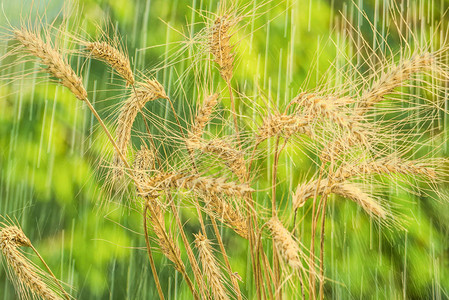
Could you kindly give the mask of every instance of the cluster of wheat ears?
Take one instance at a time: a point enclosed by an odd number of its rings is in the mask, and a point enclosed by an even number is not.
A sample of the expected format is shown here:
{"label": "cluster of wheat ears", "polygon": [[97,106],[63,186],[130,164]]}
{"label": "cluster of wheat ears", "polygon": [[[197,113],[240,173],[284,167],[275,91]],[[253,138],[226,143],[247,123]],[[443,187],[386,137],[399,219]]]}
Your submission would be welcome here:
{"label": "cluster of wheat ears", "polygon": [[[134,205],[141,210],[148,259],[160,300],[165,298],[153,257],[155,247],[167,257],[190,290],[194,299],[244,299],[242,278],[233,270],[233,257],[227,255],[227,247],[222,238],[225,224],[249,247],[250,276],[245,279],[255,287],[253,298],[279,299],[290,293],[313,299],[325,296],[325,281],[324,244],[327,206],[333,194],[349,200],[383,225],[400,224],[394,213],[395,205],[387,200],[389,179],[403,182],[408,193],[431,195],[435,199],[444,197],[438,188],[444,180],[446,160],[439,155],[439,145],[443,144],[441,117],[445,114],[444,103],[449,78],[444,37],[439,37],[440,47],[436,49],[432,43],[411,47],[388,59],[374,53],[372,61],[364,61],[365,71],[358,70],[349,76],[350,63],[332,76],[340,76],[340,85],[325,84],[312,91],[301,91],[282,108],[270,103],[264,109],[270,111],[259,120],[241,114],[245,101],[252,99],[238,91],[234,76],[237,53],[233,36],[245,18],[234,9],[220,7],[198,35],[204,60],[198,59],[192,73],[199,72],[198,78],[210,78],[217,68],[223,84],[205,84],[199,93],[203,101],[192,115],[193,121],[186,128],[179,119],[174,103],[162,84],[154,78],[145,78],[132,69],[128,55],[121,47],[107,39],[91,40],[75,39],[80,46],[84,57],[103,61],[123,79],[128,98],[122,103],[113,133],[93,106],[82,80],[71,67],[67,55],[42,28],[33,28],[29,24],[10,30],[10,39],[15,41],[14,49],[7,54],[15,57],[36,59],[44,69],[90,109],[115,150],[109,164],[108,178],[112,192],[125,197],[135,197]],[[17,226],[4,223],[0,235],[0,247],[19,295],[50,299],[71,298],[56,278],[41,271],[24,256],[19,247],[32,247],[31,242]],[[281,196],[277,191],[280,155],[287,150],[303,152],[313,163],[312,177]],[[163,101],[168,105],[175,120],[176,133],[172,138],[168,132],[160,143],[169,142],[175,155],[162,155],[151,132],[153,125],[143,112],[148,101]],[[186,231],[180,211],[181,207],[195,210],[199,227],[193,235]],[[270,158],[269,191],[258,190],[263,158]],[[139,113],[144,117],[146,132],[140,133],[140,148],[133,144],[133,124]],[[207,132],[208,125],[219,106],[224,120],[217,134]],[[304,238],[299,225],[310,221],[310,235]],[[263,194],[267,201],[256,200],[256,193]]]}

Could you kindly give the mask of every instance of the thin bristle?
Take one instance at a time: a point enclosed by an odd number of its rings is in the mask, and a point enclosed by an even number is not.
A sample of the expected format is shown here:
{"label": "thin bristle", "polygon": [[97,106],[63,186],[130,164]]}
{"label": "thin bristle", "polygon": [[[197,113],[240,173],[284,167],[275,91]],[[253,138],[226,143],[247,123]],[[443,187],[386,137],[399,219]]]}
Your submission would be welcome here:
{"label": "thin bristle", "polygon": [[195,244],[198,250],[200,259],[202,266],[203,272],[208,282],[211,292],[213,299],[221,299],[219,300],[229,299],[229,298],[223,285],[223,277],[220,269],[217,264],[215,257],[213,256],[212,249],[210,242],[202,233],[195,234]]}
{"label": "thin bristle", "polygon": [[18,294],[21,299],[26,299],[30,298],[41,297],[44,299],[62,299],[44,282],[35,266],[28,261],[19,250],[18,247],[22,246],[27,247],[31,247],[31,242],[25,235],[22,230],[15,226],[6,226],[0,232],[0,248],[6,260],[7,265],[10,270],[8,274],[15,287]]}
{"label": "thin bristle", "polygon": [[86,47],[89,52],[96,58],[104,61],[117,71],[118,74],[127,81],[127,84],[134,85],[134,76],[130,65],[129,58],[123,53],[118,49],[114,47],[106,42],[96,42],[92,42],[86,43]]}
{"label": "thin bristle", "polygon": [[53,76],[59,79],[61,84],[69,89],[79,100],[87,100],[87,93],[82,83],[82,80],[75,73],[69,64],[59,52],[51,46],[49,42],[44,42],[38,34],[35,34],[25,29],[15,29],[14,34],[15,38],[33,55],[41,59],[42,63],[47,66],[47,72]]}

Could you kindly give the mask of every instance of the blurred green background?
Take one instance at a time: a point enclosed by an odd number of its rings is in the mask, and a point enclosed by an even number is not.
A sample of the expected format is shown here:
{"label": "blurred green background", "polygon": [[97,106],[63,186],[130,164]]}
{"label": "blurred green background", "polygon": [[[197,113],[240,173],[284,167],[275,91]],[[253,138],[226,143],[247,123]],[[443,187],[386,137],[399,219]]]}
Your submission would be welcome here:
{"label": "blurred green background", "polygon": [[[157,295],[147,258],[139,213],[120,204],[103,205],[105,196],[101,189],[105,179],[98,175],[98,167],[106,142],[87,108],[63,88],[30,75],[12,82],[8,80],[0,83],[0,214],[16,219],[57,276],[74,288],[68,291],[78,299],[154,299]],[[398,196],[403,198],[404,230],[393,227],[383,228],[351,203],[332,200],[326,245],[327,276],[335,282],[327,284],[327,298],[346,299],[449,299],[449,207],[447,202],[409,196],[403,193]],[[282,104],[295,95],[300,87],[313,88],[320,77],[340,55],[329,38],[336,39],[338,32],[334,26],[343,13],[369,38],[373,36],[372,29],[356,7],[360,8],[382,33],[388,30],[390,24],[383,22],[384,12],[392,7],[387,1],[286,0],[281,2],[273,1],[259,11],[265,13],[260,18],[244,18],[248,25],[237,50],[236,81],[243,91],[253,91],[256,82]],[[78,27],[95,37],[95,23],[107,18],[122,37],[135,68],[142,71],[160,69],[154,73],[176,103],[185,108],[195,104],[195,97],[185,100],[177,88],[177,74],[182,72],[183,65],[162,65],[170,55],[168,43],[183,41],[180,32],[190,35],[186,28],[196,32],[202,28],[202,17],[195,11],[206,10],[216,11],[218,2],[206,0],[79,0]],[[72,64],[81,70],[90,97],[106,120],[111,121],[123,94],[108,101],[123,85],[101,62],[72,60]],[[47,16],[48,20],[59,19],[64,1],[20,1],[0,0],[3,9],[0,19],[0,24],[7,35],[7,25],[19,26],[21,18],[38,14]],[[158,251],[155,257],[163,287],[170,299],[190,299],[189,291],[166,259]],[[408,7],[417,19],[425,17],[428,26],[441,19],[449,1],[395,1],[400,8]],[[248,252],[246,242],[230,233],[225,238],[232,265],[246,282]],[[284,161],[280,171],[296,183],[311,167],[299,155],[288,158],[299,160],[294,164]],[[17,299],[3,267],[0,271],[0,299]],[[0,76],[6,80],[11,69],[4,67],[12,61],[0,60]],[[0,56],[11,50],[11,42],[2,36],[0,47]],[[155,114],[161,116],[168,114],[167,107],[150,104]],[[249,0],[240,2],[256,9],[263,1]],[[293,187],[281,183],[279,192],[287,196]],[[198,225],[193,221],[186,224],[188,232],[198,232]],[[186,79],[184,88],[189,95],[193,93],[192,83]],[[259,188],[268,186],[267,175],[262,175]],[[250,287],[242,283],[242,292],[252,295]],[[21,71],[25,64],[16,64],[12,70]],[[393,35],[389,45],[393,48],[398,47]],[[143,128],[142,120],[138,120],[137,127]],[[286,294],[286,299],[298,296]]]}

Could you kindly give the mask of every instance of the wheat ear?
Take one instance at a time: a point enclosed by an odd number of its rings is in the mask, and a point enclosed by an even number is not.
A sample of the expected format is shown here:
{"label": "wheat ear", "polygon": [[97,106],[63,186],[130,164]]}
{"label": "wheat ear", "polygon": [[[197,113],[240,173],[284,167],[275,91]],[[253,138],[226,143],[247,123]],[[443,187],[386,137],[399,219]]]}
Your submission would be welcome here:
{"label": "wheat ear", "polygon": [[[143,83],[138,83],[135,92],[132,94],[121,108],[119,117],[117,121],[116,138],[118,148],[122,155],[126,158],[128,151],[128,146],[131,136],[132,127],[135,119],[138,113],[144,106],[148,102],[161,98],[168,99],[164,89],[160,83],[156,80],[148,80]],[[113,158],[114,174],[115,175],[114,180],[120,179],[123,175],[123,162],[120,158],[119,153],[115,153]]]}
{"label": "wheat ear", "polygon": [[213,299],[225,300],[229,298],[223,285],[223,277],[220,269],[214,256],[212,252],[212,248],[210,242],[202,233],[195,234],[195,244],[198,250],[201,263],[204,275],[206,278],[210,287]]}
{"label": "wheat ear", "polygon": [[304,184],[298,184],[297,188],[293,197],[293,209],[295,210],[301,207],[305,204],[306,200],[314,196],[315,192],[319,195],[323,194],[330,183],[328,179],[322,179],[320,180],[312,180]]}
{"label": "wheat ear", "polygon": [[143,181],[146,176],[145,175],[148,170],[152,168],[153,168],[155,159],[154,153],[150,150],[144,145],[142,145],[140,150],[136,153],[133,165],[134,169],[134,177],[135,175],[137,181]]}
{"label": "wheat ear", "polygon": [[216,139],[208,141],[192,140],[188,140],[188,144],[189,148],[201,150],[203,152],[212,154],[223,160],[228,168],[237,176],[240,182],[244,182],[246,179],[246,167],[243,152],[236,149],[231,146],[227,141],[220,139]]}
{"label": "wheat ear", "polygon": [[297,133],[300,134],[304,134],[310,137],[313,137],[313,133],[311,128],[310,123],[312,119],[308,116],[291,115],[285,114],[278,114],[271,115],[264,119],[261,127],[259,127],[257,137],[257,144],[267,139],[278,135],[282,135],[283,137],[288,138]]}
{"label": "wheat ear", "polygon": [[[145,176],[146,171],[153,166],[154,162],[154,157],[153,152],[147,149],[145,143],[137,153],[133,164],[135,181],[142,180]],[[145,200],[143,211],[143,226],[146,245],[149,260],[151,269],[158,293],[161,300],[165,300],[164,296],[154,261],[152,252],[148,233],[147,218],[147,214],[150,207],[150,203],[149,203],[152,198],[148,197]],[[139,190],[137,186],[136,185],[136,189]],[[152,210],[149,211],[152,213]]]}
{"label": "wheat ear", "polygon": [[233,68],[234,58],[233,47],[230,42],[231,35],[230,32],[231,28],[234,24],[235,20],[228,15],[224,15],[216,18],[213,25],[211,29],[210,44],[210,51],[214,57],[214,61],[217,63],[220,68],[220,73],[222,77],[226,82],[230,82],[233,75]]}
{"label": "wheat ear", "polygon": [[216,195],[212,195],[205,198],[206,205],[206,209],[211,211],[213,215],[230,227],[238,234],[243,238],[248,239],[248,225],[245,218],[240,214],[238,210],[233,207],[223,199]]}
{"label": "wheat ear", "polygon": [[332,186],[332,192],[355,202],[359,205],[369,214],[375,215],[383,219],[386,219],[387,213],[378,202],[377,202],[355,185],[347,183],[340,183]]}
{"label": "wheat ear", "polygon": [[364,114],[369,108],[382,100],[384,96],[392,92],[396,88],[403,84],[402,83],[410,78],[412,74],[423,71],[431,65],[433,61],[433,56],[429,53],[425,53],[418,55],[414,55],[410,60],[405,60],[392,68],[387,72],[382,74],[380,78],[374,83],[370,89],[364,92],[360,100],[358,108],[358,114]]}
{"label": "wheat ear", "polygon": [[156,199],[151,197],[147,197],[147,204],[150,208],[151,220],[153,230],[156,235],[158,243],[162,252],[168,259],[174,263],[175,269],[182,273],[185,272],[185,267],[183,263],[180,259],[181,257],[181,253],[179,248],[174,241],[170,233],[166,231],[165,224],[164,211],[156,201]]}
{"label": "wheat ear", "polygon": [[88,99],[86,90],[83,86],[82,81],[75,73],[71,67],[60,53],[56,49],[52,47],[50,43],[46,43],[41,39],[39,35],[33,33],[25,29],[16,29],[13,31],[16,39],[33,55],[41,59],[43,64],[47,65],[47,72],[59,79],[61,84],[67,87],[78,99],[83,100],[94,115],[105,132],[108,138],[126,167],[129,167],[125,157],[118,148],[117,144],[99,115]]}
{"label": "wheat ear", "polygon": [[95,42],[89,42],[85,43],[86,49],[96,58],[105,62],[111,66],[120,76],[126,80],[127,84],[132,85],[134,84],[134,77],[133,73],[131,69],[129,58],[123,52],[104,41],[102,42],[97,41]]}
{"label": "wheat ear", "polygon": [[26,29],[15,29],[13,32],[16,39],[33,55],[41,59],[42,63],[47,66],[47,72],[59,79],[61,84],[69,89],[78,99],[83,100],[87,99],[87,93],[82,83],[82,80],[75,73],[64,57],[48,43],[43,41],[38,34],[35,34]]}
{"label": "wheat ear", "polygon": [[351,140],[350,144],[354,143],[354,139],[358,141],[364,145],[368,144],[368,133],[363,127],[361,123],[354,118],[342,112],[341,108],[342,104],[348,102],[345,97],[341,99],[331,96],[325,97],[304,97],[301,104],[306,107],[306,115],[311,116],[323,116],[330,120],[341,128],[348,131],[351,134],[346,138]]}
{"label": "wheat ear", "polygon": [[329,185],[329,179],[322,179],[317,187],[318,182],[316,179],[305,184],[299,185],[293,198],[293,208],[296,209],[303,206],[307,199],[312,198],[316,189],[318,195],[321,195],[331,193],[337,194],[345,198],[352,200],[361,206],[366,211],[376,215],[385,219],[387,214],[383,208],[374,200],[368,195],[352,184],[341,182],[334,182]]}
{"label": "wheat ear", "polygon": [[385,211],[368,195],[355,186],[349,183],[339,182],[335,182],[329,187],[329,179],[322,179],[317,188],[318,181],[314,180],[302,185],[299,185],[293,198],[293,207],[295,210],[303,206],[308,198],[312,198],[315,193],[316,188],[317,190],[317,194],[320,195],[331,193],[337,194],[343,197],[354,201],[360,205],[366,210],[371,212],[383,218],[387,217]]}
{"label": "wheat ear", "polygon": [[[15,226],[5,226],[0,232],[0,248],[4,257],[5,257],[9,270],[8,274],[16,289],[21,299],[28,299],[30,295],[31,298],[38,297],[45,299],[62,299],[57,293],[44,282],[42,272],[35,267],[19,250],[18,247],[29,247],[34,249],[30,241],[23,232],[22,230]],[[64,292],[69,300],[70,297]]]}
{"label": "wheat ear", "polygon": [[273,241],[281,255],[290,266],[295,269],[303,269],[303,266],[301,262],[301,259],[304,255],[300,248],[298,244],[293,238],[289,231],[284,227],[277,217],[272,217],[267,224],[272,236]]}
{"label": "wheat ear", "polygon": [[[151,208],[150,211],[152,227],[157,237],[162,253],[175,264],[175,268],[180,272],[185,272],[185,267],[180,260],[181,254],[180,250],[174,242],[171,236],[165,229],[165,223],[164,212],[157,201],[158,194],[154,193],[154,194],[146,196],[146,205]],[[143,146],[136,154],[136,158],[134,162],[134,175],[137,183],[141,182],[146,177],[145,172],[154,164],[154,155],[150,150]]]}
{"label": "wheat ear", "polygon": [[231,34],[231,29],[239,20],[233,16],[227,14],[222,16],[217,16],[211,29],[210,36],[210,51],[214,57],[214,61],[219,65],[221,78],[222,77],[227,85],[231,103],[231,110],[233,118],[235,134],[236,134],[238,142],[240,143],[240,137],[238,125],[238,117],[236,111],[235,102],[231,85],[231,80],[233,76],[234,55],[233,46],[230,42]]}
{"label": "wheat ear", "polygon": [[394,157],[386,157],[373,161],[355,165],[350,165],[340,168],[336,175],[339,180],[343,180],[355,176],[360,175],[383,174],[389,175],[392,174],[398,174],[422,176],[432,180],[436,180],[437,176],[435,168],[423,165],[420,162],[411,160],[405,160]]}
{"label": "wheat ear", "polygon": [[232,197],[245,197],[254,190],[246,184],[238,184],[234,182],[228,182],[223,178],[217,178],[202,176],[195,174],[171,173],[161,173],[151,177],[147,177],[144,182],[139,183],[141,190],[141,194],[144,196],[171,188],[176,189],[190,189],[198,192],[205,196],[214,195],[226,195]]}
{"label": "wheat ear", "polygon": [[196,142],[200,140],[202,136],[205,127],[207,123],[210,119],[212,112],[218,101],[218,94],[213,94],[207,97],[206,97],[201,108],[198,111],[191,129],[188,135],[188,140],[192,142]]}

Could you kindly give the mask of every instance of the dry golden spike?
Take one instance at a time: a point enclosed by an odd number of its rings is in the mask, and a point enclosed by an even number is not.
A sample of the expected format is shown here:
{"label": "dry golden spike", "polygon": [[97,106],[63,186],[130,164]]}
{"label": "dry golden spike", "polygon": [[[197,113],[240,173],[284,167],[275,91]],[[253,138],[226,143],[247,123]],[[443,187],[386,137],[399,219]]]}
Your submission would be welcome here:
{"label": "dry golden spike", "polygon": [[154,166],[154,153],[145,146],[143,145],[142,144],[141,148],[136,154],[134,162],[134,167],[135,175],[137,180],[140,181],[144,180],[145,176],[145,172],[147,171]]}
{"label": "dry golden spike", "polygon": [[248,228],[246,220],[239,212],[239,211],[220,197],[215,195],[210,196],[205,198],[206,207],[205,205],[206,210],[210,210],[212,214],[224,223],[230,227],[238,234],[243,238],[248,239]]}
{"label": "dry golden spike", "polygon": [[373,199],[359,188],[353,184],[345,183],[340,183],[332,186],[332,192],[343,197],[351,200],[355,202],[359,205],[369,214],[375,215],[383,219],[386,219],[387,213],[378,202]]}
{"label": "dry golden spike", "polygon": [[163,254],[171,261],[172,261],[176,270],[182,273],[185,273],[185,267],[181,259],[181,254],[180,250],[178,246],[175,242],[173,237],[171,233],[166,230],[165,225],[165,219],[164,212],[154,198],[148,197],[148,205],[151,205],[152,209],[150,210],[151,216],[151,222],[153,230],[157,238],[157,242]]}
{"label": "dry golden spike", "polygon": [[[168,99],[164,89],[160,83],[156,80],[147,80],[146,82],[137,84],[135,93],[132,94],[121,108],[119,117],[117,121],[116,138],[118,149],[125,158],[128,152],[128,146],[131,136],[132,127],[135,119],[138,113],[144,106],[148,102],[161,98]],[[115,171],[115,176],[114,180],[121,178],[123,175],[123,162],[120,157],[119,153],[114,153],[113,164]]]}
{"label": "dry golden spike", "polygon": [[196,116],[195,121],[188,135],[188,140],[196,142],[200,140],[202,136],[205,127],[207,123],[210,119],[212,112],[218,101],[218,96],[220,96],[216,93],[207,97],[204,101],[202,107],[198,111]]}
{"label": "dry golden spike", "polygon": [[78,99],[83,100],[96,118],[113,146],[124,164],[129,167],[125,157],[120,151],[115,141],[101,118],[88,99],[86,90],[83,86],[81,78],[78,77],[68,63],[58,51],[48,42],[45,43],[38,34],[35,34],[26,29],[15,29],[13,32],[16,39],[33,55],[41,59],[43,64],[47,65],[47,72],[59,79],[61,84],[67,87]]}
{"label": "dry golden spike", "polygon": [[225,81],[229,83],[233,75],[233,70],[234,58],[233,47],[230,42],[231,34],[231,28],[235,25],[236,19],[228,15],[223,15],[216,18],[213,25],[211,29],[210,42],[210,51],[214,57],[214,61],[217,63],[220,68],[220,73],[222,77]]}
{"label": "dry golden spike", "polygon": [[382,74],[380,78],[375,82],[373,84],[371,88],[363,93],[358,106],[358,114],[364,114],[369,108],[382,100],[384,96],[392,92],[396,88],[402,85],[404,81],[409,80],[412,74],[424,71],[431,66],[434,60],[432,54],[428,53],[423,53],[418,55],[414,55],[411,59],[403,61],[386,72]]}
{"label": "dry golden spike", "polygon": [[111,66],[122,78],[126,80],[127,84],[134,85],[134,77],[133,73],[131,69],[130,62],[128,56],[119,50],[108,43],[103,41],[103,42],[95,41],[97,42],[89,42],[85,43],[86,49],[96,58],[105,62]]}
{"label": "dry golden spike", "polygon": [[[302,183],[298,184],[297,188],[293,197],[293,208],[296,209],[303,206],[305,204],[306,200],[313,197],[317,188],[318,180],[312,180],[304,184]],[[326,188],[330,188],[329,185],[330,184],[328,179],[321,179],[320,182],[317,193],[321,195],[325,192]]]}
{"label": "dry golden spike", "polygon": [[41,59],[42,63],[47,66],[47,72],[53,76],[59,79],[61,84],[66,87],[79,99],[85,101],[87,98],[87,93],[82,83],[82,80],[75,73],[65,58],[54,48],[53,48],[49,42],[44,42],[39,35],[32,32],[26,29],[15,29],[13,32],[15,37],[26,49],[29,53]]}
{"label": "dry golden spike", "polygon": [[[334,175],[330,183],[328,178],[322,179],[318,188],[318,195],[322,195],[328,188],[330,193],[338,193],[334,191],[338,184],[341,184],[352,177],[362,175],[385,174],[383,175],[399,174],[419,176],[423,176],[431,180],[437,180],[437,174],[435,168],[423,166],[421,162],[404,160],[394,157],[388,157],[369,162],[357,164],[358,165],[346,165],[339,168]],[[315,192],[318,182],[316,179],[303,184],[298,184],[297,188],[293,197],[293,207],[296,209],[303,206],[307,199],[312,198]]]}
{"label": "dry golden spike", "polygon": [[220,139],[215,139],[207,142],[198,140],[188,140],[187,143],[189,148],[193,149],[197,149],[202,151],[206,153],[210,153],[216,156],[224,161],[225,163],[238,178],[240,182],[244,182],[246,179],[246,168],[245,163],[244,156],[242,152],[238,150],[233,148],[229,143],[224,140]]}
{"label": "dry golden spike", "polygon": [[213,254],[213,250],[209,240],[208,240],[201,232],[195,235],[195,244],[198,250],[201,263],[202,264],[203,274],[207,280],[210,288],[213,299],[222,300],[230,299],[227,294],[226,289],[223,285],[223,277],[221,271],[215,258]]}
{"label": "dry golden spike", "polygon": [[188,189],[196,191],[205,196],[216,195],[224,195],[232,197],[245,197],[254,190],[246,184],[238,184],[234,182],[228,182],[223,178],[217,178],[201,176],[197,174],[169,173],[161,173],[154,176],[146,178],[143,182],[139,183],[141,190],[142,196],[145,196],[149,194],[153,194],[158,191],[162,191],[170,188],[177,189]]}
{"label": "dry golden spike", "polygon": [[22,230],[15,226],[5,226],[0,232],[0,249],[6,261],[9,270],[8,275],[13,283],[20,299],[31,299],[39,298],[52,300],[55,299],[64,299],[45,283],[42,272],[35,267],[23,254],[19,249],[19,247],[32,247],[30,240],[26,237]]}
{"label": "dry golden spike", "polygon": [[348,165],[340,169],[335,176],[339,178],[339,180],[343,180],[347,178],[359,175],[382,174],[388,175],[393,174],[398,174],[422,176],[432,180],[436,179],[437,177],[435,168],[423,165],[419,162],[411,160],[411,161],[393,157],[387,157],[370,162],[354,165]]}
{"label": "dry golden spike", "polygon": [[292,268],[297,269],[302,269],[301,257],[305,257],[304,256],[297,242],[293,238],[289,231],[284,227],[277,217],[273,217],[267,224],[271,234],[274,243],[277,249],[285,260]]}
{"label": "dry golden spike", "polygon": [[368,144],[368,132],[363,127],[361,123],[351,116],[342,112],[341,107],[352,100],[349,98],[339,98],[331,96],[321,97],[315,97],[311,96],[307,97],[302,96],[301,105],[306,108],[306,115],[311,116],[322,116],[327,118],[341,128],[348,131],[351,134],[346,138],[348,139],[347,144],[354,144],[354,139],[365,145]]}
{"label": "dry golden spike", "polygon": [[297,133],[306,135],[310,137],[314,135],[309,125],[312,119],[307,116],[292,115],[282,114],[274,114],[264,119],[263,124],[258,130],[257,141],[260,142],[271,137],[281,134],[286,138],[288,138]]}

